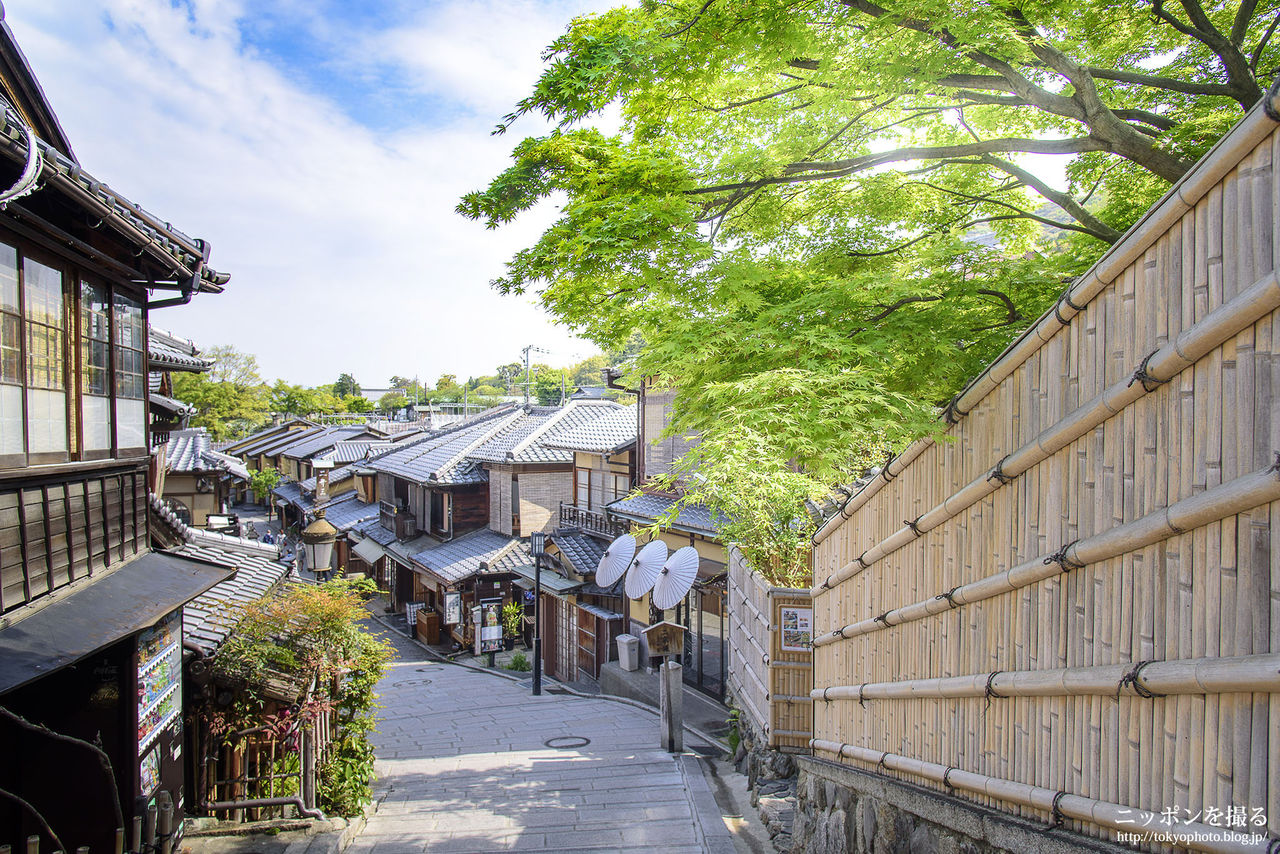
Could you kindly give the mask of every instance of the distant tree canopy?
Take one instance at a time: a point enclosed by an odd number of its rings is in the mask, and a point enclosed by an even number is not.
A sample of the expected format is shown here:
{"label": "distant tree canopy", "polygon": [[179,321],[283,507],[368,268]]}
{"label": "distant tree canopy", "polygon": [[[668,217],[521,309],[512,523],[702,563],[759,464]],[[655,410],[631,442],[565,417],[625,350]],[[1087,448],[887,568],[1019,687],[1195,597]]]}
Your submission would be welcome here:
{"label": "distant tree canopy", "polygon": [[340,397],[352,397],[359,396],[361,392],[360,386],[357,383],[352,375],[348,373],[342,373],[333,385],[333,393]]}
{"label": "distant tree canopy", "polygon": [[228,346],[214,346],[205,351],[203,356],[216,360],[211,370],[204,373],[175,372],[172,376],[174,397],[195,407],[197,411],[190,421],[192,426],[205,428],[214,439],[222,440],[247,431],[264,421],[268,408],[268,400],[259,375],[256,358]]}

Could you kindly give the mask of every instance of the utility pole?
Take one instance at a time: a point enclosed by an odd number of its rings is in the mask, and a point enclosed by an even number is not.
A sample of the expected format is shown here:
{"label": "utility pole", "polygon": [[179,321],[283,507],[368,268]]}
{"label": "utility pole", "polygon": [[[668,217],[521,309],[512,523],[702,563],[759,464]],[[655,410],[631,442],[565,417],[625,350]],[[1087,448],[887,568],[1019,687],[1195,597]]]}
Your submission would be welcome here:
{"label": "utility pole", "polygon": [[530,370],[530,353],[534,352],[542,354],[550,354],[550,352],[531,344],[522,349],[524,360],[525,373],[524,392],[524,405],[529,406],[529,393],[531,385]]}

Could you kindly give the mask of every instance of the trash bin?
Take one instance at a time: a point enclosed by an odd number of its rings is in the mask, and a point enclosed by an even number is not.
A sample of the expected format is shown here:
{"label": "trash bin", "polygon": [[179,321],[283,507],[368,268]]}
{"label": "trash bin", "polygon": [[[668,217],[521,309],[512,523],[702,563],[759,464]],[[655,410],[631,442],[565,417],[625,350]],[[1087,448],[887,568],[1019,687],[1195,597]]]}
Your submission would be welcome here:
{"label": "trash bin", "polygon": [[629,634],[621,634],[616,637],[620,666],[625,671],[637,671],[640,666],[640,654],[639,637]]}

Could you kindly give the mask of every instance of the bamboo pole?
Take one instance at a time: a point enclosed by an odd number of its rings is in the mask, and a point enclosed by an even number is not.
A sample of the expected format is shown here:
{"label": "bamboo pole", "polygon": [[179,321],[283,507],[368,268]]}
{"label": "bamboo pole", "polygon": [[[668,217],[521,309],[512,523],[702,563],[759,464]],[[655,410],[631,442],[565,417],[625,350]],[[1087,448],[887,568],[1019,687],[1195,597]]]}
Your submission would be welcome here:
{"label": "bamboo pole", "polygon": [[[1169,381],[1280,306],[1280,279],[1274,271],[1262,277],[1242,293],[1139,362],[1132,373],[1114,383],[1087,403],[1052,424],[1028,443],[993,465],[986,475],[979,476],[941,503],[851,560],[829,575],[812,592],[832,587],[945,523],[1001,488],[1003,478],[1016,478]],[[1145,371],[1146,381],[1134,380],[1139,371]]]}
{"label": "bamboo pole", "polygon": [[1152,544],[1184,531],[1196,529],[1271,501],[1280,500],[1280,479],[1271,467],[1192,496],[1133,521],[1065,546],[1060,554],[1030,561],[931,598],[888,611],[874,618],[843,626],[813,640],[814,648],[924,618],[951,608],[988,599],[1055,576],[1066,567],[1084,567]]}
{"label": "bamboo pole", "polygon": [[1280,692],[1280,652],[1252,655],[1073,667],[1031,671],[996,671],[959,676],[877,682],[816,688],[808,695],[815,701],[853,700],[857,701],[926,698],[977,698],[1052,697],[1084,695],[1138,696],[1192,694],[1205,695],[1253,691]]}
{"label": "bamboo pole", "polygon": [[810,747],[831,753],[839,757],[848,757],[904,774],[921,778],[1001,802],[1017,804],[1048,812],[1056,817],[1071,818],[1099,827],[1119,832],[1131,832],[1156,824],[1180,846],[1222,854],[1242,852],[1267,852],[1271,841],[1263,835],[1239,834],[1240,838],[1224,835],[1224,828],[1173,819],[1172,824],[1164,824],[1164,815],[1133,807],[963,770],[910,757],[822,739],[811,739]]}

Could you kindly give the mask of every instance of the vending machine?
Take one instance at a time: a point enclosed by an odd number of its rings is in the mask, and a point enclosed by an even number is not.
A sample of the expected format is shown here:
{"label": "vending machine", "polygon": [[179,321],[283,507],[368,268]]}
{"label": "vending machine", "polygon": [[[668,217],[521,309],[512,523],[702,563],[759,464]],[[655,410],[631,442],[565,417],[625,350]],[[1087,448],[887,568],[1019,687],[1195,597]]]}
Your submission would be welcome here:
{"label": "vending machine", "polygon": [[[181,609],[177,609],[138,636],[136,660],[137,722],[137,815],[146,816],[150,808],[155,807],[159,816],[166,801],[173,805],[168,850],[178,851],[182,834],[184,781],[183,748],[182,630]],[[163,818],[157,833],[164,834]],[[152,829],[147,821],[146,834]]]}

